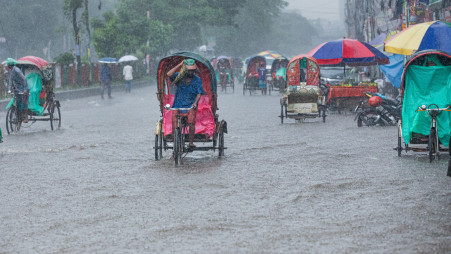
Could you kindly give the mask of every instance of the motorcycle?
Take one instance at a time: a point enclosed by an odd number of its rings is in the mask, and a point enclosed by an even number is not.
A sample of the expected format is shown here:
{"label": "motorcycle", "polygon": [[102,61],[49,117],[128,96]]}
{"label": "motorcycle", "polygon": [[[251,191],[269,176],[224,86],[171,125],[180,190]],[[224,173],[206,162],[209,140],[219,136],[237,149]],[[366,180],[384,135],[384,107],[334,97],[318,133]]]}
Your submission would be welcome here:
{"label": "motorcycle", "polygon": [[[369,97],[368,100],[363,100],[356,106],[355,111],[358,112],[355,118],[358,127],[362,127],[364,123],[367,126],[373,126],[377,125],[384,126],[392,126],[396,125],[401,118],[401,111],[402,105],[400,100],[396,99],[390,99],[379,93],[365,92],[365,95]],[[368,103],[369,107],[366,106]]]}

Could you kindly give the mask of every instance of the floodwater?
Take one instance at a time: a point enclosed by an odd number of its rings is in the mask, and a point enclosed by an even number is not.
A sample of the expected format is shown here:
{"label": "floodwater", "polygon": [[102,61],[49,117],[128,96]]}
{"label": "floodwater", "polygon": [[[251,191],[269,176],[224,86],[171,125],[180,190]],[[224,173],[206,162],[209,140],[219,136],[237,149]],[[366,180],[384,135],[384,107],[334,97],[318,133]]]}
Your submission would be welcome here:
{"label": "floodwater", "polygon": [[[399,158],[393,149],[397,143],[397,127],[357,127],[353,114],[330,114],[324,124],[319,118],[299,122],[289,119],[280,124],[279,94],[267,96],[242,94],[241,90],[226,94],[219,92],[218,101],[220,119],[227,120],[229,133],[225,135],[226,156],[220,160],[214,152],[197,152],[189,154],[181,167],[175,168],[167,151],[162,161],[154,161],[154,127],[160,116],[155,85],[145,88],[133,90],[131,94],[113,93],[114,99],[104,100],[94,97],[62,101],[62,129],[52,132],[47,122],[36,123],[18,135],[7,135],[3,120],[4,141],[0,146],[0,253],[201,253],[451,253],[451,177],[446,177],[447,157],[443,156],[440,161],[429,163],[425,155],[410,152]],[[0,119],[5,119],[5,112],[1,111]]]}

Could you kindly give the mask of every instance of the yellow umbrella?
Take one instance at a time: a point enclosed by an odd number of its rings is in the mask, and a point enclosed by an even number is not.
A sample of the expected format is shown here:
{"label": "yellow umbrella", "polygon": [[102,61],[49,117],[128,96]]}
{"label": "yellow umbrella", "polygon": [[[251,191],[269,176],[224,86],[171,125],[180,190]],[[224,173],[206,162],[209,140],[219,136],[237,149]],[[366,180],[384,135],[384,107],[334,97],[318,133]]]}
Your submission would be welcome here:
{"label": "yellow umbrella", "polygon": [[385,51],[392,53],[406,55],[410,55],[418,51],[429,49],[436,49],[451,53],[451,23],[439,21],[433,21],[418,24],[410,27],[407,29],[401,32],[385,43]]}

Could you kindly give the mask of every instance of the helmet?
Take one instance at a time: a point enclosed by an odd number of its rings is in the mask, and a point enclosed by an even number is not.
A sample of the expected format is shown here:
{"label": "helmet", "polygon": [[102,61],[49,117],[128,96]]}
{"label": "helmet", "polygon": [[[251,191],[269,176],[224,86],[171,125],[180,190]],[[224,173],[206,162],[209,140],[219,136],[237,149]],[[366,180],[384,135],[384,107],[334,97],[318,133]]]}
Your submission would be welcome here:
{"label": "helmet", "polygon": [[374,107],[381,105],[382,101],[382,98],[379,96],[374,96],[370,98],[368,102],[368,104]]}

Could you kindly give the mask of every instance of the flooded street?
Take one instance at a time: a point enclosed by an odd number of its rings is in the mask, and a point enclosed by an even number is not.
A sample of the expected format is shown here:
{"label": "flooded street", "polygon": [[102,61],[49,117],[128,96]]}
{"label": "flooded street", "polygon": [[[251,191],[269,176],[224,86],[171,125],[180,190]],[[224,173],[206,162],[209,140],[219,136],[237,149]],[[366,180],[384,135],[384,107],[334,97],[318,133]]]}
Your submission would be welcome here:
{"label": "flooded street", "polygon": [[216,151],[189,153],[181,167],[175,168],[167,151],[162,161],[154,161],[154,127],[160,116],[155,86],[132,90],[131,94],[114,92],[112,101],[93,97],[61,101],[62,129],[52,132],[48,122],[38,122],[18,135],[7,135],[4,121],[6,112],[0,111],[4,141],[0,146],[0,253],[118,253],[351,253],[451,253],[451,178],[446,176],[447,156],[430,164],[425,154],[404,153],[400,159],[393,149],[397,143],[397,127],[358,128],[353,115],[329,114],[324,124],[320,118],[299,122],[289,119],[280,124],[280,96],[274,92],[269,96],[242,94],[241,85],[232,93],[218,95],[219,118],[228,121],[228,132],[225,136],[225,158],[219,159]]}

